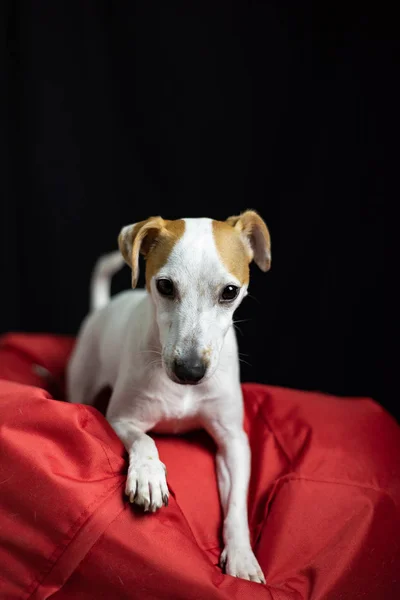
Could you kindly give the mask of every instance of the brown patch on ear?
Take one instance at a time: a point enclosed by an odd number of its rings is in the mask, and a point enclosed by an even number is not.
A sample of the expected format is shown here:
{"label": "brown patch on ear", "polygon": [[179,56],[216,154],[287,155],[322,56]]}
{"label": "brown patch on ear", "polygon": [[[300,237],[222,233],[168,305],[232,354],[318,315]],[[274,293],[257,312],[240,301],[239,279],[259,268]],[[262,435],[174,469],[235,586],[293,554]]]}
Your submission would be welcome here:
{"label": "brown patch on ear", "polygon": [[119,234],[118,242],[120,250],[126,262],[132,268],[132,288],[136,287],[139,274],[139,252],[146,256],[151,248],[160,232],[164,226],[164,220],[160,217],[150,217],[149,219],[135,224],[124,227]]}
{"label": "brown patch on ear", "polygon": [[150,282],[153,275],[167,262],[169,254],[177,241],[183,235],[185,228],[184,220],[166,221],[160,217],[152,217],[144,221],[125,227],[121,231],[118,240],[120,250],[125,260],[132,270],[132,288],[136,287],[139,274],[139,252],[145,257],[146,263],[146,287],[150,292]]}
{"label": "brown patch on ear", "polygon": [[252,258],[241,237],[240,232],[236,230],[227,222],[216,221],[212,220],[213,234],[217,250],[222,261],[226,269],[240,281],[242,285],[248,284],[249,278],[249,264]]}
{"label": "brown patch on ear", "polygon": [[265,272],[269,270],[271,265],[271,244],[269,231],[263,219],[253,210],[248,210],[238,216],[232,216],[227,219],[227,223],[237,231],[238,231],[244,240],[250,252],[251,257],[260,269]]}

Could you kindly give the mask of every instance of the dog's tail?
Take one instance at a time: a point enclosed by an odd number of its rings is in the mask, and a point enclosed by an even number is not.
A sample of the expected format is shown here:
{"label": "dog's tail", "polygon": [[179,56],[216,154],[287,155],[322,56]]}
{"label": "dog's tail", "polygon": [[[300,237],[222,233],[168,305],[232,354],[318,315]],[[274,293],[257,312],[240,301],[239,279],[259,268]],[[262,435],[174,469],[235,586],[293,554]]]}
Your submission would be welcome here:
{"label": "dog's tail", "polygon": [[124,259],[118,250],[101,257],[97,262],[93,271],[90,288],[90,310],[93,311],[97,310],[107,305],[110,300],[111,294],[111,280],[114,274],[121,269],[124,263]]}

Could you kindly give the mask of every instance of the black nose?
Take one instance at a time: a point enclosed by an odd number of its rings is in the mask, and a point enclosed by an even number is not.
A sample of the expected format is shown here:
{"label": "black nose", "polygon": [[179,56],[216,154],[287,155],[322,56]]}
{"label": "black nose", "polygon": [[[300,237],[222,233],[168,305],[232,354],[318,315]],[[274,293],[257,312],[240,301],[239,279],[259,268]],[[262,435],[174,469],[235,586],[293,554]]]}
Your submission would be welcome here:
{"label": "black nose", "polygon": [[189,384],[194,384],[199,382],[204,376],[207,370],[207,366],[203,360],[196,356],[182,359],[175,360],[173,364],[173,371],[180,383]]}

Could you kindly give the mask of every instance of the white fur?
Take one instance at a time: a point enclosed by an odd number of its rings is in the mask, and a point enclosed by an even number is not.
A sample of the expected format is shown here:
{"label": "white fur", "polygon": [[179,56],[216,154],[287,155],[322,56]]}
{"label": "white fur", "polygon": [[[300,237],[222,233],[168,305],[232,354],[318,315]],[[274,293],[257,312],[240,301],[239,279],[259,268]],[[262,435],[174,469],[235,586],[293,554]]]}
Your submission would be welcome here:
{"label": "white fur", "polygon": [[[250,470],[250,452],[247,437],[243,430],[243,404],[240,384],[237,345],[232,322],[233,312],[247,292],[245,285],[232,305],[223,305],[218,301],[220,290],[228,284],[241,285],[221,262],[212,233],[212,221],[208,219],[185,219],[185,231],[157,276],[171,279],[179,292],[179,298],[173,301],[160,296],[156,288],[155,276],[151,282],[151,295],[143,290],[129,291],[119,294],[104,307],[89,315],[82,327],[68,370],[69,400],[80,403],[89,402],[103,386],[110,385],[113,391],[106,417],[124,444],[129,455],[129,466],[126,488],[130,500],[153,512],[169,501],[165,468],[159,459],[156,445],[146,432],[178,433],[204,427],[217,443],[216,465],[224,522],[223,534],[225,546],[221,559],[228,574],[264,583],[264,577],[251,548],[247,517],[247,495]],[[181,385],[173,381],[171,366],[174,359],[191,351],[207,351],[211,362],[206,375],[197,386]],[[93,282],[94,307],[102,306],[109,286],[106,279],[121,263],[114,254],[108,262],[104,257]]]}

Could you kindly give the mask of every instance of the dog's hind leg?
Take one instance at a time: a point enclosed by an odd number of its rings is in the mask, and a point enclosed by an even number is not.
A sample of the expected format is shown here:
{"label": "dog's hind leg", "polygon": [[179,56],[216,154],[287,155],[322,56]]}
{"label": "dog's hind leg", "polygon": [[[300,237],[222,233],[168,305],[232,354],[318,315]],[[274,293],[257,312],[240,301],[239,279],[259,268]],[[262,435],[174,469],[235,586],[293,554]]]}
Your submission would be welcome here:
{"label": "dog's hind leg", "polygon": [[73,403],[84,404],[93,404],[100,387],[98,381],[97,375],[99,371],[98,366],[98,358],[91,337],[85,335],[80,338],[69,362],[67,370],[67,400]]}

